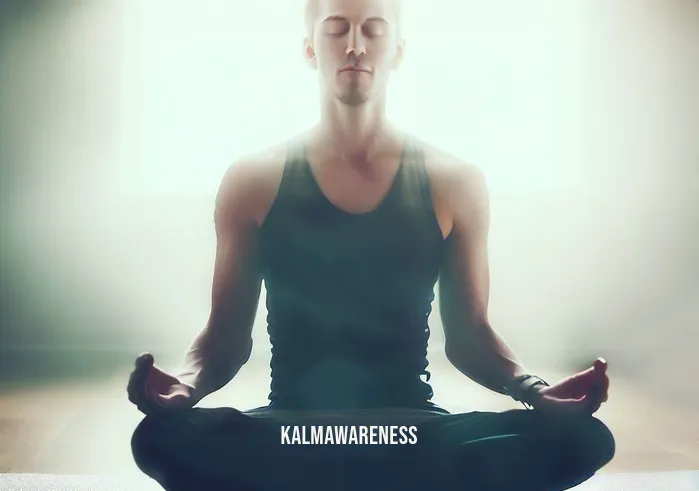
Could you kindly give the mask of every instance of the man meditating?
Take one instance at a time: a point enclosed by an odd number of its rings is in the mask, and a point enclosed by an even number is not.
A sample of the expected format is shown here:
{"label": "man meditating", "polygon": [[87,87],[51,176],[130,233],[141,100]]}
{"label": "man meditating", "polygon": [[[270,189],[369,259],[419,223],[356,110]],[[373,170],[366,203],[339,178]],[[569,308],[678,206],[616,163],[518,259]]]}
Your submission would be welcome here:
{"label": "man meditating", "polygon": [[[309,0],[305,60],[318,74],[322,114],[317,126],[283,144],[235,162],[223,178],[215,205],[216,252],[210,318],[187,352],[183,369],[177,374],[165,373],[148,353],[138,358],[128,386],[129,398],[146,416],[133,435],[132,446],[137,466],[168,490],[399,490],[548,491],[568,489],[588,479],[614,456],[614,439],[605,425],[592,416],[608,396],[606,361],[599,359],[588,369],[551,386],[525,370],[488,321],[489,272],[487,248],[489,205],[482,172],[400,130],[385,118],[388,76],[399,66],[404,54],[399,0]],[[510,411],[452,414],[432,403],[427,360],[428,324],[436,284],[439,289],[439,306],[444,328],[446,356],[460,372],[483,386],[523,402],[524,408]],[[193,408],[201,399],[225,386],[248,360],[252,349],[251,333],[263,280],[267,291],[268,329],[272,348],[270,404],[253,410]],[[398,427],[399,444],[288,445],[282,434],[292,426]]]}

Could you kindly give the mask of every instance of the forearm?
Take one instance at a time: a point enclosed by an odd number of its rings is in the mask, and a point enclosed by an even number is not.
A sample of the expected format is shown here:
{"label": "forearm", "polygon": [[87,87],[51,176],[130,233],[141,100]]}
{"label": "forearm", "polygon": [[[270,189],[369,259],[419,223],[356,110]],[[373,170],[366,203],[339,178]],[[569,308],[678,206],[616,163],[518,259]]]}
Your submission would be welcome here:
{"label": "forearm", "polygon": [[471,379],[483,386],[501,394],[506,394],[505,388],[511,385],[517,377],[524,375],[526,371],[504,339],[499,335],[487,323],[468,330],[469,335],[449,336],[445,347],[447,357],[454,367]]}
{"label": "forearm", "polygon": [[185,355],[183,366],[177,376],[181,382],[194,388],[197,401],[227,385],[235,376],[243,365],[248,361],[252,348],[252,341],[249,335],[242,339],[222,339],[214,334],[217,330],[207,327],[197,336]]}

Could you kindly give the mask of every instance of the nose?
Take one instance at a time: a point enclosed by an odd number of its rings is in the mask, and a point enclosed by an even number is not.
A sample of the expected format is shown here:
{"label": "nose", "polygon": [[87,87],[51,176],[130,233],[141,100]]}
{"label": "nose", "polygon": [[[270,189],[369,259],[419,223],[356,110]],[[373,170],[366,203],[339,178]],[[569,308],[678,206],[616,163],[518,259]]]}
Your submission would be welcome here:
{"label": "nose", "polygon": [[353,54],[358,57],[362,56],[366,54],[366,44],[360,28],[356,26],[352,26],[349,33],[348,40],[348,45],[346,50],[346,54]]}

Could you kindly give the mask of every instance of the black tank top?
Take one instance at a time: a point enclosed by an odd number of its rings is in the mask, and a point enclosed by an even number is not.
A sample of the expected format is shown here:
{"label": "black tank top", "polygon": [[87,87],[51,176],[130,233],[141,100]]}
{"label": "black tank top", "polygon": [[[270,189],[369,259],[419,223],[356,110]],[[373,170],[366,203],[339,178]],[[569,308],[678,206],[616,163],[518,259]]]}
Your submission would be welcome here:
{"label": "black tank top", "polygon": [[260,230],[260,257],[267,296],[268,328],[272,349],[270,406],[278,409],[337,410],[383,407],[437,408],[429,402],[433,394],[427,369],[428,321],[444,249],[444,239],[434,212],[422,150],[413,142],[407,139],[399,168],[389,193],[373,212],[352,215],[334,206],[322,192],[310,169],[304,144],[296,142],[290,146],[278,194]]}

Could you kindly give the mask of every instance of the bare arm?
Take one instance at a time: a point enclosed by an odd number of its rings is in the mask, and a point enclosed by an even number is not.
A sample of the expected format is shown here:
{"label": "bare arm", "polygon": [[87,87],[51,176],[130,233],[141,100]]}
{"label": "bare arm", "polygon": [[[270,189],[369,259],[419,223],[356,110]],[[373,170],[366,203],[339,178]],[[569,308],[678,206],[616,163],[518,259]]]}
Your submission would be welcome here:
{"label": "bare arm", "polygon": [[490,217],[487,191],[485,181],[480,171],[472,167],[464,168],[463,163],[455,173],[459,175],[449,183],[451,188],[447,194],[453,223],[451,233],[447,241],[447,256],[440,275],[439,287],[441,315],[445,334],[445,351],[450,362],[461,372],[478,383],[498,393],[506,393],[504,388],[525,372],[506,342],[491,328],[488,318],[489,285],[488,238]]}
{"label": "bare arm", "polygon": [[246,172],[246,165],[232,167],[223,179],[217,195],[214,221],[217,241],[213,279],[210,316],[205,327],[197,336],[186,354],[184,366],[178,377],[182,383],[193,386],[196,401],[225,386],[248,360],[252,349],[251,333],[258,305],[261,286],[261,278],[257,262],[256,251],[258,225],[254,219],[256,196]]}

